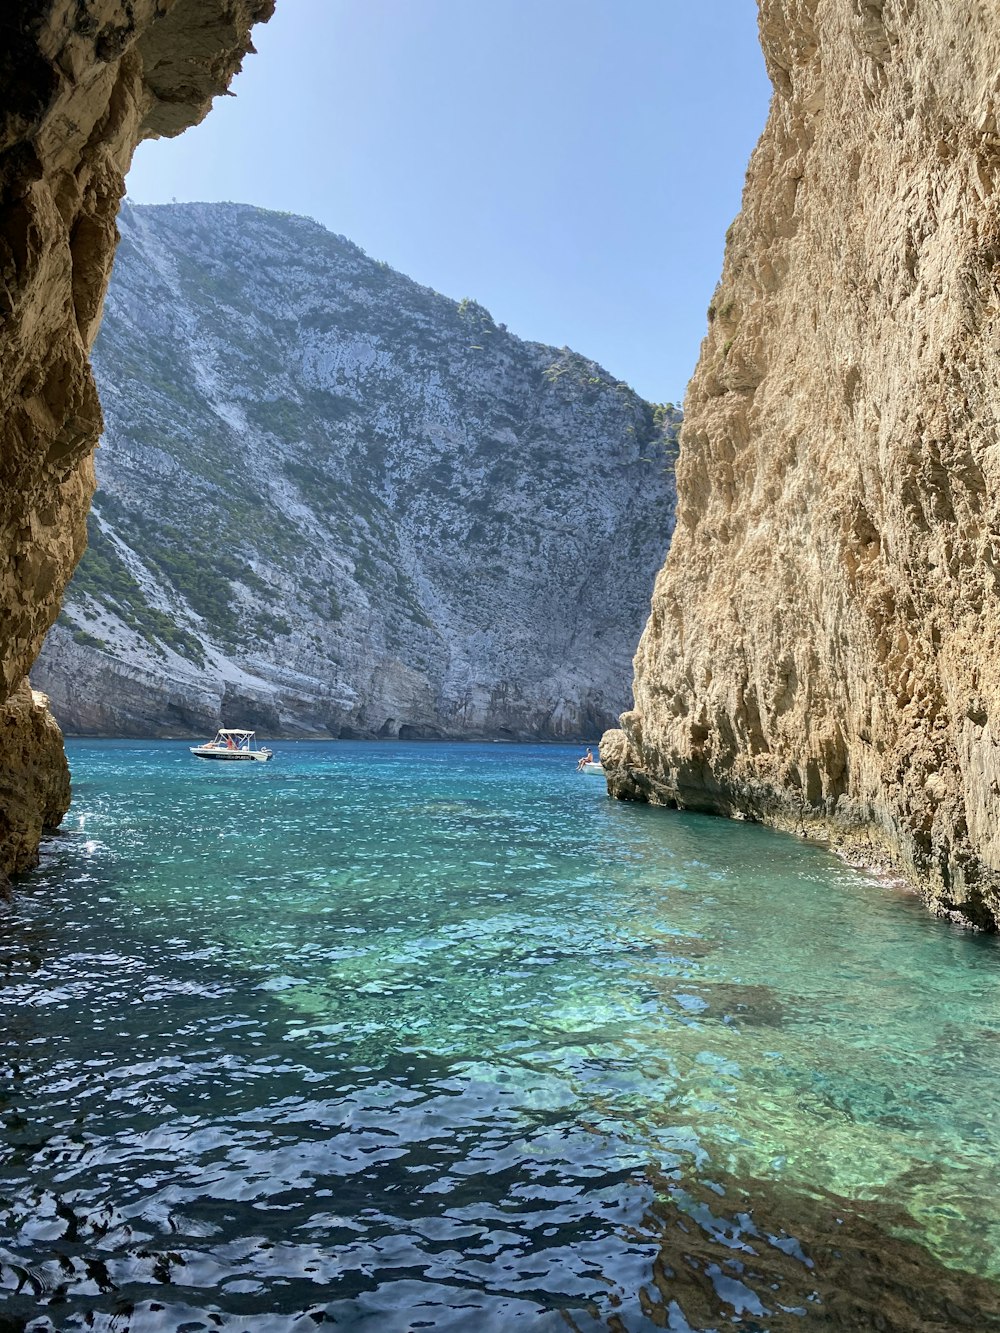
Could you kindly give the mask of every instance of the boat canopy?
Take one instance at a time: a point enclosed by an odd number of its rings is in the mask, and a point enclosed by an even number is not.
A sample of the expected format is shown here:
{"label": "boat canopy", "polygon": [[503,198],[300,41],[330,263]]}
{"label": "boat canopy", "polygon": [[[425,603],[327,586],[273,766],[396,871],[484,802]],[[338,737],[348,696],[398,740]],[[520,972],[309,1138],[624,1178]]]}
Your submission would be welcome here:
{"label": "boat canopy", "polygon": [[219,728],[212,740],[197,746],[189,747],[192,754],[205,759],[234,759],[266,761],[273,757],[273,751],[267,747],[258,747],[256,740],[256,731],[249,729],[227,728]]}

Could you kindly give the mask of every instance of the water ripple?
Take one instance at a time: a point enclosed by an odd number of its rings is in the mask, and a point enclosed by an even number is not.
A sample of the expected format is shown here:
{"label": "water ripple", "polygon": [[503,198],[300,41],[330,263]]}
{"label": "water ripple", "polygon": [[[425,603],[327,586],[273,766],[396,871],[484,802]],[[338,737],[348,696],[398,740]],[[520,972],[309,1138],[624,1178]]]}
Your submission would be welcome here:
{"label": "water ripple", "polygon": [[0,1329],[311,1331],[319,1326],[395,1329],[796,1329],[807,1327],[997,1329],[1000,1215],[996,1174],[1000,993],[996,947],[958,934],[814,849],[756,828],[615,805],[556,747],[290,745],[254,773],[206,771],[171,743],[74,745],[75,802],[69,823],[1,920]]}

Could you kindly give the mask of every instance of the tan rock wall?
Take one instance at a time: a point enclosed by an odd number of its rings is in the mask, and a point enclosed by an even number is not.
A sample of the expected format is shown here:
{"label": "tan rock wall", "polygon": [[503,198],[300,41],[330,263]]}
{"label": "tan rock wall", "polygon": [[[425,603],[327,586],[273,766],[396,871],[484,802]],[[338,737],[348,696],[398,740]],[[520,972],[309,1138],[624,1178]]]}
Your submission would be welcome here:
{"label": "tan rock wall", "polygon": [[1000,23],[1000,11],[981,0],[761,0],[761,35],[775,91],[768,125],[750,164],[742,214],[730,230],[723,275],[709,311],[709,330],[685,406],[676,534],[636,659],[635,707],[606,747],[615,794],[752,817],[827,835],[899,866],[924,885],[934,902],[986,925],[1000,918]]}
{"label": "tan rock wall", "polygon": [[[116,244],[115,218],[132,152],[142,137],[177,133],[206,114],[213,96],[223,91],[249,48],[250,24],[271,14],[274,0],[40,0],[9,6],[0,19],[0,491],[0,706],[21,688],[85,542],[85,517],[93,487],[92,454],[101,430],[101,416],[89,360]],[[21,853],[0,835],[0,869],[21,863]]]}
{"label": "tan rock wall", "polygon": [[58,826],[68,808],[70,799],[70,781],[61,732],[48,710],[46,695],[30,690],[25,682],[0,707],[0,844],[5,850],[4,870],[0,874],[0,894],[6,889],[6,874],[24,871],[37,864],[39,843],[43,833]]}

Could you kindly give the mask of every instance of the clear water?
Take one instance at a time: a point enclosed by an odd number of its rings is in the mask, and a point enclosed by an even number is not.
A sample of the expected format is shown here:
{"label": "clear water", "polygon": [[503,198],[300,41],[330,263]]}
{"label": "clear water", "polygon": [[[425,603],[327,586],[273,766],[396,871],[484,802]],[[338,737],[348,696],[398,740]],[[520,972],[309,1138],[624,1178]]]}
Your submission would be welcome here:
{"label": "clear water", "polygon": [[64,830],[0,916],[0,996],[3,1006],[0,1172],[0,1328],[144,1330],[371,1328],[779,1329],[819,1325],[912,1329],[952,1323],[993,1329],[1000,1288],[1000,954],[995,943],[934,922],[914,900],[845,867],[824,851],[757,827],[613,803],[599,779],[576,775],[574,750],[493,745],[280,745],[271,765],[208,765],[174,743],[72,742],[75,800]]}

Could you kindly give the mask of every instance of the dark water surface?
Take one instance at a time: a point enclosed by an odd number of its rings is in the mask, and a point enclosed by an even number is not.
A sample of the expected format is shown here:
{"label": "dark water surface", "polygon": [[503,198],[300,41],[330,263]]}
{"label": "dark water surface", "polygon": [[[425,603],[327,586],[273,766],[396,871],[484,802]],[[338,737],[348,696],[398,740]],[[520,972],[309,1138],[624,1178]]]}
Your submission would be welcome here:
{"label": "dark water surface", "polygon": [[995,944],[933,921],[917,903],[845,868],[823,851],[756,827],[609,803],[601,780],[575,775],[573,750],[511,746],[283,744],[271,765],[206,765],[175,743],[71,743],[75,799],[65,830],[0,915],[0,997],[3,1007],[0,1167],[0,1330],[126,1330],[499,1329],[1000,1329],[1000,954]]}

